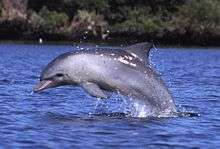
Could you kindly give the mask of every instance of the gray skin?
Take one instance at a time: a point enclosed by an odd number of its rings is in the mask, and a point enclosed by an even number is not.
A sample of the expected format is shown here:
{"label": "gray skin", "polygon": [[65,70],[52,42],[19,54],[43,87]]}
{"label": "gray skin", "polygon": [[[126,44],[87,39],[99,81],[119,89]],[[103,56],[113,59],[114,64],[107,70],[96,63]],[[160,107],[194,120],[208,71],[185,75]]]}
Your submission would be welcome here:
{"label": "gray skin", "polygon": [[153,44],[145,42],[147,43],[140,43],[130,46],[117,49],[103,48],[90,48],[79,51],[64,53],[56,58],[46,66],[41,75],[39,84],[35,86],[34,91],[37,92],[50,88],[66,85],[75,85],[80,86],[92,96],[99,98],[108,98],[105,92],[117,92],[123,95],[130,97],[134,100],[140,101],[144,104],[147,111],[148,111],[148,115],[153,116],[168,115],[176,112],[176,108],[173,100],[167,88],[160,77],[150,66],[148,60],[149,52],[153,45]]}

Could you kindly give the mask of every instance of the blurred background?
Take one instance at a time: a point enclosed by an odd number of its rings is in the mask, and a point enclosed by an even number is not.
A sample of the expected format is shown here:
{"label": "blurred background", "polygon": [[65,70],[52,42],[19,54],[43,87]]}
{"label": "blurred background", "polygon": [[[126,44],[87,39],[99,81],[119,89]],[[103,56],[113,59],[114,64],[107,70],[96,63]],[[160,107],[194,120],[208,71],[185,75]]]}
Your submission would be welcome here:
{"label": "blurred background", "polygon": [[0,40],[28,40],[32,41],[39,40],[39,38],[49,41],[76,41],[76,42],[84,40],[101,41],[149,41],[159,42],[164,44],[185,45],[220,46],[220,0],[0,0]]}

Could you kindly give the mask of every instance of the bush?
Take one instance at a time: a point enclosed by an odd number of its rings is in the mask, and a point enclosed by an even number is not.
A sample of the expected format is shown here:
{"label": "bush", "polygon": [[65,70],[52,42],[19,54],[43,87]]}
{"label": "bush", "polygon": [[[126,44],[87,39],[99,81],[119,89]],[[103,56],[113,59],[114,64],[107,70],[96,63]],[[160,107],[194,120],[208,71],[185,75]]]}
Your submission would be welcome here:
{"label": "bush", "polygon": [[93,11],[94,12],[89,12],[85,10],[79,10],[77,14],[74,17],[71,23],[70,29],[73,34],[82,34],[86,32],[87,34],[87,32],[92,35],[95,36],[97,36],[102,35],[103,31],[104,33],[107,28],[108,23],[104,20],[104,16],[97,14]]}
{"label": "bush", "polygon": [[44,7],[39,11],[38,15],[35,11],[29,11],[29,18],[28,20],[29,22],[35,30],[43,32],[52,34],[65,33],[67,30],[69,24],[69,20],[68,16],[64,13],[59,13],[55,11],[50,11],[45,7]]}
{"label": "bush", "polygon": [[207,1],[201,0],[193,0],[180,7],[178,11],[174,17],[170,25],[175,27],[173,27],[174,30],[178,30],[183,33],[190,32],[194,32],[199,34],[206,33],[220,34],[220,25],[219,27],[220,21],[220,3],[216,0],[211,0]]}
{"label": "bush", "polygon": [[72,1],[76,6],[78,10],[86,10],[90,12],[93,12],[94,11],[98,13],[102,13],[107,10],[109,6],[108,1],[110,0],[72,0]]}
{"label": "bush", "polygon": [[43,25],[44,21],[45,20],[34,11],[30,10],[28,12],[28,20],[29,24],[31,24],[33,29],[35,30],[39,30],[39,28]]}
{"label": "bush", "polygon": [[64,31],[64,29],[68,24],[69,20],[68,16],[64,13],[59,13],[55,11],[50,11],[45,7],[43,7],[39,13],[39,16],[43,19],[42,24],[41,24],[44,29],[50,33],[58,33]]}
{"label": "bush", "polygon": [[160,26],[161,19],[156,16],[151,15],[147,9],[145,8],[140,9],[136,8],[132,9],[134,10],[127,10],[127,14],[125,14],[126,18],[123,22],[115,24],[112,28],[112,32],[127,33],[134,33],[139,35],[141,34],[145,34],[147,33],[152,34],[160,31],[161,25]]}

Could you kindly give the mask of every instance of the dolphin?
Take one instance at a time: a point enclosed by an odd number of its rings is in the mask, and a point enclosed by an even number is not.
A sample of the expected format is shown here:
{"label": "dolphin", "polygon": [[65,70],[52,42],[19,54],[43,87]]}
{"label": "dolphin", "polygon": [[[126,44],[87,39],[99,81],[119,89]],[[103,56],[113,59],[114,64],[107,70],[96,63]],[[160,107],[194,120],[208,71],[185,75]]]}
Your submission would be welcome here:
{"label": "dolphin", "polygon": [[154,45],[151,43],[145,42],[143,43],[139,43],[129,46],[118,48],[106,48],[102,47],[86,48],[77,51],[69,52],[62,54],[49,63],[44,69],[41,74],[39,83],[34,88],[34,92],[38,92],[50,88],[66,85],[73,85],[82,87],[89,94],[94,97],[104,99],[109,97],[107,92],[117,92],[134,100],[141,101],[141,104],[144,104],[149,116],[153,116],[168,115],[176,112],[175,104],[172,97],[165,84],[158,74],[151,68],[149,61],[149,54]]}

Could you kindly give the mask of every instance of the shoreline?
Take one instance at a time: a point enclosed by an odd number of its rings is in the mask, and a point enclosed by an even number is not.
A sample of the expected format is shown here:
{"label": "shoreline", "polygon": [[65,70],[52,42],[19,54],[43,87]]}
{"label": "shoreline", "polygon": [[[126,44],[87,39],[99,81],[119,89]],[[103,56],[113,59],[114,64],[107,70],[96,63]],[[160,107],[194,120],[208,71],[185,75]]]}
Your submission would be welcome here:
{"label": "shoreline", "polygon": [[214,37],[210,38],[199,36],[201,37],[197,37],[193,38],[196,40],[191,40],[191,39],[184,36],[179,36],[175,38],[177,36],[172,37],[166,36],[166,38],[160,37],[160,38],[147,35],[120,35],[116,34],[110,35],[105,39],[103,39],[96,37],[92,36],[88,36],[86,37],[82,35],[80,36],[76,36],[73,38],[69,36],[65,36],[57,34],[55,35],[43,35],[29,34],[28,36],[18,35],[13,37],[11,36],[3,36],[0,32],[0,43],[25,43],[38,44],[42,41],[43,44],[47,43],[48,44],[55,44],[53,43],[60,44],[76,44],[87,43],[106,44],[121,45],[119,44],[127,45],[136,43],[141,42],[152,42],[157,45],[180,47],[220,47],[220,37]]}
{"label": "shoreline", "polygon": [[[58,40],[43,40],[41,44],[38,40],[0,40],[0,45],[3,44],[22,44],[33,45],[37,45],[41,46],[48,45],[67,46],[80,45],[90,45],[109,46],[119,46],[117,47],[129,45],[136,42],[135,41],[131,42],[125,42],[127,41],[122,42],[118,41],[115,42],[113,41],[89,40],[74,41],[62,40],[56,41]],[[206,50],[213,49],[213,48],[218,50],[220,48],[220,44],[219,46],[207,45],[206,46],[202,45],[187,45],[169,44],[165,44],[157,42],[156,45],[156,47],[165,48],[188,48],[190,49],[195,47],[200,48]],[[139,42],[137,41],[136,41],[137,44]],[[144,41],[147,42],[149,41]],[[144,42],[143,40],[142,42]]]}
{"label": "shoreline", "polygon": [[0,42],[15,42],[38,43],[40,39],[43,42],[52,43],[56,42],[57,43],[74,43],[78,44],[83,42],[84,43],[98,43],[123,44],[133,44],[139,42],[146,42],[146,41],[155,43],[156,45],[175,46],[187,46],[216,47],[220,47],[220,35],[207,33],[200,34],[193,32],[181,34],[177,32],[168,32],[162,35],[156,34],[139,34],[135,32],[124,32],[126,33],[111,32],[104,38],[101,37],[101,35],[93,36],[95,35],[80,33],[76,34],[62,33],[45,33],[37,31],[35,32],[29,31],[25,28],[24,30],[19,29],[11,30],[13,27],[13,25],[7,29],[0,27]]}

